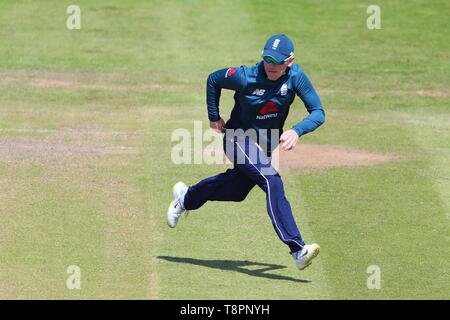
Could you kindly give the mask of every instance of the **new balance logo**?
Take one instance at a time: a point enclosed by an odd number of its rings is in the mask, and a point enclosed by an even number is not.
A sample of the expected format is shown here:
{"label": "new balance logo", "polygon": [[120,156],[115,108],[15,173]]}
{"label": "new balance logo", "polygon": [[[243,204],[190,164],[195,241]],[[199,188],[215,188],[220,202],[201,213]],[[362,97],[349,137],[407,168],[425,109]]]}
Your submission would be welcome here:
{"label": "new balance logo", "polygon": [[253,95],[261,96],[264,95],[265,91],[265,89],[255,89],[252,94]]}

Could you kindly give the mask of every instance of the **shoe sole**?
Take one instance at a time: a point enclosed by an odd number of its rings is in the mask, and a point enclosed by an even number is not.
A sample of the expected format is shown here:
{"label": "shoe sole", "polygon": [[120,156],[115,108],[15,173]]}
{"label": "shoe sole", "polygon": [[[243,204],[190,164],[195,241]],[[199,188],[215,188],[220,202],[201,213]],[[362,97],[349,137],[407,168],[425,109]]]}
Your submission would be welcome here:
{"label": "shoe sole", "polygon": [[320,250],[320,246],[318,245],[317,245],[312,249],[312,253],[311,257],[307,260],[306,259],[305,266],[303,268],[299,268],[299,270],[303,270],[312,264],[312,260],[319,255]]}

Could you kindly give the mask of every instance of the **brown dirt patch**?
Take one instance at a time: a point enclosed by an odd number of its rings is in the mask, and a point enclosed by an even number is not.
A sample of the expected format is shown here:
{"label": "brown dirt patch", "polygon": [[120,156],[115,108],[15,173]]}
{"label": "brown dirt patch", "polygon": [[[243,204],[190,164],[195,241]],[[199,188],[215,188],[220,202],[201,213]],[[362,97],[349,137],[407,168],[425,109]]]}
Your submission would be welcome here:
{"label": "brown dirt patch", "polygon": [[55,155],[60,156],[70,156],[96,154],[139,154],[139,148],[118,146],[103,146],[87,144],[61,142],[57,141],[41,140],[36,140],[28,139],[30,140],[10,139],[0,139],[0,157],[31,156],[51,156]]}
{"label": "brown dirt patch", "polygon": [[31,82],[32,85],[35,86],[42,88],[70,88],[74,85],[73,81],[68,80],[56,79],[47,79],[44,78],[40,79],[32,79]]}
{"label": "brown dirt patch", "polygon": [[[17,71],[15,72],[0,72],[0,84],[8,84],[12,82],[21,82],[36,87],[47,89],[97,90],[106,90],[122,92],[126,92],[130,91],[137,92],[155,91],[170,92],[193,90],[204,90],[203,83],[198,83],[195,76],[184,75],[183,79],[188,80],[193,80],[184,84],[178,83],[167,83],[167,77],[176,77],[176,74],[172,73],[143,72],[133,73],[100,73],[78,72],[23,72]],[[450,88],[439,89],[409,90],[387,90],[379,91],[355,90],[339,88],[325,87],[317,87],[319,94],[335,94],[352,96],[371,97],[382,94],[397,96],[447,97],[450,96]]]}
{"label": "brown dirt patch", "polygon": [[[401,160],[400,156],[390,154],[384,154],[367,151],[354,148],[332,145],[323,145],[299,143],[293,150],[274,152],[272,160],[272,165],[280,172],[292,170],[299,170],[318,169],[347,166],[347,167],[366,166],[370,166],[389,161]],[[221,148],[217,147],[210,150],[225,157]],[[229,165],[230,163],[227,159]]]}
{"label": "brown dirt patch", "polygon": [[97,83],[81,83],[76,81],[49,79],[41,78],[39,79],[33,79],[31,82],[32,85],[37,87],[50,89],[53,88],[68,88],[78,90],[82,89],[85,90],[107,90],[123,92],[132,91],[140,92],[151,91],[156,91],[171,92],[178,91],[185,88],[183,86],[177,85],[173,85],[154,83],[150,83],[138,85],[119,84]]}
{"label": "brown dirt patch", "polygon": [[436,90],[418,90],[420,91],[397,90],[375,91],[349,90],[333,88],[321,88],[317,88],[319,94],[335,94],[351,96],[366,97],[373,97],[377,95],[384,94],[395,96],[410,96],[433,97],[446,97],[450,96],[450,89]]}
{"label": "brown dirt patch", "polygon": [[417,92],[417,94],[420,96],[433,97],[446,97],[450,96],[450,89],[446,89],[448,90],[422,90]]}
{"label": "brown dirt patch", "polygon": [[192,89],[192,84],[174,84],[160,83],[159,78],[155,78],[155,74],[144,75],[146,74],[122,74],[118,73],[108,74],[93,74],[82,72],[61,73],[53,72],[36,72],[26,73],[20,72],[8,73],[0,72],[0,84],[8,84],[12,82],[17,82],[36,87],[46,89],[60,89],[83,90],[105,90],[123,92],[133,91],[134,92],[160,91],[165,92],[172,92]]}
{"label": "brown dirt patch", "polygon": [[80,138],[87,136],[103,137],[108,138],[122,137],[129,140],[133,136],[138,136],[143,134],[142,132],[134,131],[107,131],[99,130],[95,128],[63,128],[51,131],[61,137]]}
{"label": "brown dirt patch", "polygon": [[[352,167],[357,166],[369,166],[388,161],[399,160],[399,157],[391,154],[386,154],[376,153],[358,149],[332,145],[327,145],[305,144],[299,143],[293,150],[287,151],[279,151],[279,170],[282,171],[295,169],[324,168],[344,166],[348,166]],[[277,153],[274,154],[273,161],[275,167],[276,167],[277,159]]]}

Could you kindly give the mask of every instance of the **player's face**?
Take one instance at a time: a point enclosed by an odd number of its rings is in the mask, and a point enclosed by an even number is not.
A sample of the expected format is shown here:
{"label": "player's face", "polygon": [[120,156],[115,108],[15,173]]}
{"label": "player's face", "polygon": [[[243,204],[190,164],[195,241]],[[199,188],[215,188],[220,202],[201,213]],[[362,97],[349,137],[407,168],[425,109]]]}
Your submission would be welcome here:
{"label": "player's face", "polygon": [[286,69],[292,65],[293,63],[293,59],[287,61],[280,65],[263,61],[265,71],[268,79],[273,81],[277,80],[282,76],[285,74]]}

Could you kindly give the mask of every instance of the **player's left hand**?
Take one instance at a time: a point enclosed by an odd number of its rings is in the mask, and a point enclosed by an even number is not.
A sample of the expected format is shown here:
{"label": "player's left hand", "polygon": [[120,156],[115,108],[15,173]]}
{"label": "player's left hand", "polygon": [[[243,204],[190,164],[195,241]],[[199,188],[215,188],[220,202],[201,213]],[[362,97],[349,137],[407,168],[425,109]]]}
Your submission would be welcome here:
{"label": "player's left hand", "polygon": [[297,143],[298,139],[299,141],[299,137],[298,135],[294,130],[290,129],[289,129],[282,134],[280,138],[281,146],[282,150],[286,150],[285,151],[293,149]]}

